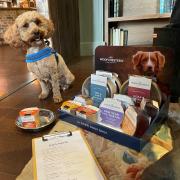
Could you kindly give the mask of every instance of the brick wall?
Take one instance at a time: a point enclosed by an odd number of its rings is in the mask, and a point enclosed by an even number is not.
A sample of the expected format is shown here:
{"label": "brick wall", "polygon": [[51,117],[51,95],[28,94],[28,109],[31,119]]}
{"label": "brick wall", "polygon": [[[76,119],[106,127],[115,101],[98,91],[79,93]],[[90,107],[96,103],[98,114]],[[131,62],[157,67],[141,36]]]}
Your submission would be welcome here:
{"label": "brick wall", "polygon": [[0,45],[4,44],[3,35],[6,30],[7,29],[9,25],[13,24],[13,23],[17,16],[26,11],[28,10],[17,9],[12,10],[6,9],[8,10],[3,9],[5,10],[0,10]]}

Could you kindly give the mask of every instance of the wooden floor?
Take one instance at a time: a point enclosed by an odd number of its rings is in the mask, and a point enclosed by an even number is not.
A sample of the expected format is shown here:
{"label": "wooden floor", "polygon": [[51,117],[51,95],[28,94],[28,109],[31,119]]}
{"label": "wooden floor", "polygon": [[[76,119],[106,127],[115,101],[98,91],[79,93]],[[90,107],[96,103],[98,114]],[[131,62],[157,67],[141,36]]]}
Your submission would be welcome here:
{"label": "wooden floor", "polygon": [[[24,59],[24,55],[21,51],[9,48],[10,47],[0,47],[0,180],[14,180],[21,171],[25,165],[31,157],[31,142],[32,138],[40,136],[47,133],[51,129],[48,129],[40,133],[31,133],[22,131],[16,128],[15,123],[19,111],[24,108],[28,107],[37,106],[41,108],[46,108],[51,110],[56,113],[58,108],[60,105],[53,103],[52,97],[50,97],[46,100],[40,101],[37,97],[40,92],[40,88],[38,83],[33,77],[27,70],[26,65],[23,60]],[[161,179],[176,179],[173,174],[179,174],[178,179],[180,179],[180,133],[180,126],[175,126],[172,128],[176,129],[174,137],[176,137],[175,146],[174,150],[145,171],[142,179],[149,180],[156,179],[154,180]],[[93,57],[84,57],[75,60],[76,64],[69,66],[71,70],[76,76],[76,80],[72,88],[67,91],[62,93],[64,100],[72,98],[76,94],[80,93],[82,83],[86,77],[90,75],[93,70]]]}
{"label": "wooden floor", "polygon": [[29,82],[34,79],[33,78],[31,74],[27,71],[26,65],[23,60],[24,58],[24,57],[23,53],[18,50],[16,50],[12,48],[7,48],[7,46],[1,46],[0,51],[0,94],[0,99],[3,99],[7,95],[11,93],[17,89],[25,83]]}

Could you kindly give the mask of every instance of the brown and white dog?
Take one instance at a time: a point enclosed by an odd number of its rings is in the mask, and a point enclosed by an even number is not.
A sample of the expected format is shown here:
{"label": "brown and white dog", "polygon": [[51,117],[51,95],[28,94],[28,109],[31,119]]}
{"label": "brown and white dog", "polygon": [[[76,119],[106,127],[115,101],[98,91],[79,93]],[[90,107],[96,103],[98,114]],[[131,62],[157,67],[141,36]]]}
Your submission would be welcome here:
{"label": "brown and white dog", "polygon": [[135,55],[133,55],[132,61],[134,70],[137,70],[140,75],[155,76],[162,70],[165,64],[165,57],[160,51],[146,52],[142,51],[138,51]]}
{"label": "brown and white dog", "polygon": [[[28,11],[18,16],[15,21],[13,25],[8,28],[4,35],[5,42],[16,48],[25,48],[27,51],[26,59],[28,70],[33,73],[39,82],[42,90],[41,94],[39,95],[39,99],[43,99],[47,98],[52,87],[54,103],[58,103],[62,101],[62,99],[60,91],[60,87],[64,90],[68,88],[70,84],[74,81],[75,78],[65,63],[61,55],[55,52],[51,48],[46,46],[46,39],[50,38],[54,31],[54,26],[52,22],[48,19],[41,15],[35,11]],[[29,58],[27,62],[27,57]]]}

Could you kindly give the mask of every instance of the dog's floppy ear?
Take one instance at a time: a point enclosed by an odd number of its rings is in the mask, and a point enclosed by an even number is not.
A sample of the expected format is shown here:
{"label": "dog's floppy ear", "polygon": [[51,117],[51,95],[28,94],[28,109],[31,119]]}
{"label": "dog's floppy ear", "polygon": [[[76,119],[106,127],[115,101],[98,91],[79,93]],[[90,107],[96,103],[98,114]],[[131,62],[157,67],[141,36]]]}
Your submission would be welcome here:
{"label": "dog's floppy ear", "polygon": [[16,24],[15,22],[13,25],[9,26],[5,33],[4,34],[4,39],[6,43],[13,47],[20,48],[18,47],[23,47],[24,45],[23,41],[21,40],[17,25]]}
{"label": "dog's floppy ear", "polygon": [[154,54],[155,52],[158,62],[158,69],[160,72],[163,68],[165,64],[165,56],[159,51],[155,51]]}
{"label": "dog's floppy ear", "polygon": [[140,61],[143,51],[139,51],[134,55],[132,57],[132,61],[134,70],[136,70],[138,65],[139,65]]}
{"label": "dog's floppy ear", "polygon": [[49,19],[44,19],[46,20],[47,30],[48,31],[46,37],[45,38],[47,39],[51,37],[52,37],[52,36],[54,32],[54,26],[53,22]]}

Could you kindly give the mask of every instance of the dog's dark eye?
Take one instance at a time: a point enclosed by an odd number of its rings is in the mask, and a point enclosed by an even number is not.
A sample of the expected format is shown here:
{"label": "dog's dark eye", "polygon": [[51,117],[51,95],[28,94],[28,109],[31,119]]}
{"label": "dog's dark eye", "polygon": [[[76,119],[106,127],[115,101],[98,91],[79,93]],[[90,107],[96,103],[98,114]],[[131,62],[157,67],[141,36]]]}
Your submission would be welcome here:
{"label": "dog's dark eye", "polygon": [[141,64],[145,64],[147,61],[147,59],[142,59],[141,62]]}
{"label": "dog's dark eye", "polygon": [[154,63],[156,63],[156,59],[152,59],[150,60]]}
{"label": "dog's dark eye", "polygon": [[27,24],[26,22],[23,26],[24,28],[28,28],[29,26],[28,22]]}
{"label": "dog's dark eye", "polygon": [[37,25],[38,25],[42,22],[38,19],[35,19],[34,23]]}

